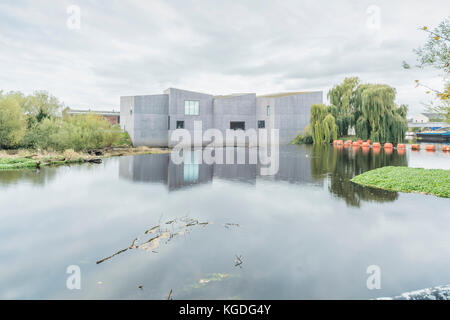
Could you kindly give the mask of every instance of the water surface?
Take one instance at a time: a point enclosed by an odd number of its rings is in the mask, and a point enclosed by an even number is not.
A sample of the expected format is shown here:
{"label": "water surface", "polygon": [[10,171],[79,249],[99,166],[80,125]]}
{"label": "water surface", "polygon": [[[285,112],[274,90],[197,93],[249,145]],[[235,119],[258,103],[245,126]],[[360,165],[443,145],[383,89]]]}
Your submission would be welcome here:
{"label": "water surface", "polygon": [[[383,149],[377,154],[360,150],[288,146],[280,150],[280,170],[275,176],[261,176],[258,165],[210,165],[189,163],[174,166],[167,155],[147,155],[106,159],[101,165],[79,165],[30,171],[0,171],[0,299],[105,299],[166,299],[171,289],[174,299],[362,299],[397,295],[403,292],[450,283],[450,221],[449,200],[428,195],[391,192],[357,186],[349,181],[354,175],[382,166],[391,165],[450,169],[450,155],[441,152],[429,153],[424,151],[386,154]],[[130,246],[135,238],[139,245],[156,235],[144,231],[161,224],[163,237],[149,246],[125,251],[101,263],[96,262]],[[81,269],[81,290],[69,290],[66,286],[66,268],[75,264]],[[381,290],[368,290],[366,268],[377,264],[381,269]],[[193,221],[207,224],[186,225]]]}

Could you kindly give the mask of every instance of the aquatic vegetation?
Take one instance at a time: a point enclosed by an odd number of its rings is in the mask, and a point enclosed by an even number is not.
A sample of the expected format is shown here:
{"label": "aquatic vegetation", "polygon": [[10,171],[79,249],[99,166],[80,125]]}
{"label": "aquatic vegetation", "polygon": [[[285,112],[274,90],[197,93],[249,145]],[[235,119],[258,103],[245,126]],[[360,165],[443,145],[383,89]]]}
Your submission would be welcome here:
{"label": "aquatic vegetation", "polygon": [[436,169],[411,168],[407,167],[396,167],[388,166],[365,172],[355,177],[351,181],[360,185],[387,190],[406,192],[411,192],[431,194],[441,197],[450,197],[450,170]]}
{"label": "aquatic vegetation", "polygon": [[39,165],[37,161],[32,159],[26,158],[0,158],[0,170],[22,169],[27,168],[35,168]]}
{"label": "aquatic vegetation", "polygon": [[101,163],[103,158],[119,156],[132,155],[170,153],[170,150],[166,148],[132,147],[114,147],[112,148],[90,150],[87,152],[77,152],[72,149],[67,149],[62,152],[49,151],[43,150],[37,151],[30,149],[4,150],[0,150],[0,170],[11,170],[37,168],[45,166],[54,166],[88,162],[89,163]]}

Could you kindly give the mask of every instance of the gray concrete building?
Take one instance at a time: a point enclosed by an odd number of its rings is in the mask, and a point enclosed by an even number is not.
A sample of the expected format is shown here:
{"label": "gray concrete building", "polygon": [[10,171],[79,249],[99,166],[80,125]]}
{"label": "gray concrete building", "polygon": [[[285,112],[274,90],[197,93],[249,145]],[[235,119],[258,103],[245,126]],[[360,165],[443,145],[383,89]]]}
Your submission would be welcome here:
{"label": "gray concrete building", "polygon": [[[135,146],[171,146],[170,136],[173,131],[179,128],[187,129],[194,135],[194,121],[201,121],[203,132],[212,128],[220,130],[225,138],[227,129],[255,129],[279,129],[279,144],[288,144],[294,139],[298,132],[302,132],[309,122],[311,105],[322,103],[323,95],[321,91],[309,92],[290,92],[259,96],[253,93],[244,93],[219,96],[172,88],[168,88],[163,94],[121,97],[120,108],[121,128],[128,132]],[[205,141],[206,145],[211,141]]]}

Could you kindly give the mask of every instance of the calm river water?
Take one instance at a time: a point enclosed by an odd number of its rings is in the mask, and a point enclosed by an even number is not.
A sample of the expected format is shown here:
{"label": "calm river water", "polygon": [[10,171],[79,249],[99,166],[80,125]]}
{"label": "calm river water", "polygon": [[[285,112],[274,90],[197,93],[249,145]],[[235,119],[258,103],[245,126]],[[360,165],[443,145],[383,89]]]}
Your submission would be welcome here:
{"label": "calm river water", "polygon": [[[380,166],[391,165],[450,169],[450,154],[415,152],[385,154],[384,150],[378,153],[305,146],[281,147],[279,172],[273,176],[260,176],[258,165],[218,165],[194,164],[174,165],[167,154],[112,158],[99,165],[82,165],[43,169],[39,171],[0,171],[0,299],[105,299],[167,299],[170,290],[174,299],[361,299],[396,295],[408,291],[450,283],[450,200],[428,195],[388,192],[356,186],[350,180],[354,175]],[[367,268],[372,265],[380,266],[381,274],[381,289],[369,290],[366,285]],[[79,266],[81,289],[68,290],[68,266]]]}

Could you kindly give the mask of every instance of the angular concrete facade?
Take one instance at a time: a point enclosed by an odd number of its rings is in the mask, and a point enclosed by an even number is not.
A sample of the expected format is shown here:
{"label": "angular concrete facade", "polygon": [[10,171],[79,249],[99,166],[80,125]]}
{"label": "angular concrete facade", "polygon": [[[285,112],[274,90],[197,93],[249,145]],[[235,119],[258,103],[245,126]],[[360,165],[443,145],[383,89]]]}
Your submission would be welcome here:
{"label": "angular concrete facade", "polygon": [[[309,121],[311,105],[322,103],[323,95],[321,91],[313,92],[293,92],[261,96],[251,93],[234,94],[225,96],[217,96],[173,88],[169,88],[162,94],[153,95],[121,97],[120,108],[121,125],[122,129],[128,132],[135,146],[157,146],[164,147],[171,146],[170,135],[176,128],[184,128],[194,134],[194,121],[201,121],[203,134],[208,129],[219,129],[225,138],[227,129],[239,128],[257,130],[261,127],[268,129],[279,129],[279,144],[288,144],[293,140],[299,131],[303,131]],[[192,101],[194,114],[187,112],[184,104],[189,105]]]}

